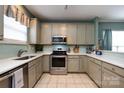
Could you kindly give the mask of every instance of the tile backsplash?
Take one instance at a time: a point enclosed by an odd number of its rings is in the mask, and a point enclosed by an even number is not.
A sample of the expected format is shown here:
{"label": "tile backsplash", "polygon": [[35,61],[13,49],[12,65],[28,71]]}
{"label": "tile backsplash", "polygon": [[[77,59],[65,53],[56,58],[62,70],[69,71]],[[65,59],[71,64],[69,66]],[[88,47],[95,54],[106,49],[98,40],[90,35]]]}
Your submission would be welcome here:
{"label": "tile backsplash", "polygon": [[[53,47],[51,46],[43,46],[43,52],[52,52]],[[79,46],[79,52],[82,53],[86,53],[86,46]],[[76,46],[68,46],[66,47],[70,48],[71,51],[69,51],[73,53],[73,48]]]}
{"label": "tile backsplash", "polygon": [[[86,53],[86,46],[79,46],[79,53]],[[67,46],[70,48],[70,52],[73,53],[73,48],[76,46]]]}
{"label": "tile backsplash", "polygon": [[43,46],[43,52],[52,52],[52,46],[51,46],[45,45],[47,46]]}

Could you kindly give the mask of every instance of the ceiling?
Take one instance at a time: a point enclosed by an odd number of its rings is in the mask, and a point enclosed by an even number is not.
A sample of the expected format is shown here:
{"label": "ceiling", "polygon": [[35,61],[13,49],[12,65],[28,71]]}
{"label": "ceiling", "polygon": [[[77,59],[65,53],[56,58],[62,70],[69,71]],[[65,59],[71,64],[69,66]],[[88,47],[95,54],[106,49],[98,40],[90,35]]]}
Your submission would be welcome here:
{"label": "ceiling", "polygon": [[99,17],[101,21],[102,20],[106,20],[123,21],[124,23],[124,5],[25,5],[25,9],[26,8],[35,16],[43,20],[69,20],[73,21],[84,20],[90,20],[96,17]]}

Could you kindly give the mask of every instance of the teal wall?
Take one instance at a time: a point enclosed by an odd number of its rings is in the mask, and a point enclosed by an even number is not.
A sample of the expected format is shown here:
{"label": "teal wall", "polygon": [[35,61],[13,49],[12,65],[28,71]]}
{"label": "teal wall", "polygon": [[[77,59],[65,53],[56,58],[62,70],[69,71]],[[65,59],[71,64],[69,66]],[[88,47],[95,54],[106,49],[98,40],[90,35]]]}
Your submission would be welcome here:
{"label": "teal wall", "polygon": [[102,31],[106,29],[119,30],[123,30],[124,32],[124,22],[99,22],[99,35],[98,33],[100,39],[102,36]]}
{"label": "teal wall", "polygon": [[6,44],[0,44],[0,59],[11,57],[16,56],[19,49],[23,49],[28,50],[28,46],[26,45],[20,45]]}

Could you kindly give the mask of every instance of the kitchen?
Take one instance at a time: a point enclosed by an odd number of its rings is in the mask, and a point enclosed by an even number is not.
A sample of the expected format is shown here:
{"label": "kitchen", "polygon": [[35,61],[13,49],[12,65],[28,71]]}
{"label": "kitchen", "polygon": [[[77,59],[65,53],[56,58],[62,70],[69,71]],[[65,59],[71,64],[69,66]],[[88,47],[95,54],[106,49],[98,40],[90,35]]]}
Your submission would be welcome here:
{"label": "kitchen", "polygon": [[103,6],[83,5],[0,5],[0,88],[124,88],[124,43],[123,45],[124,39],[123,37],[124,33],[124,5],[116,5],[118,6],[110,5]]}

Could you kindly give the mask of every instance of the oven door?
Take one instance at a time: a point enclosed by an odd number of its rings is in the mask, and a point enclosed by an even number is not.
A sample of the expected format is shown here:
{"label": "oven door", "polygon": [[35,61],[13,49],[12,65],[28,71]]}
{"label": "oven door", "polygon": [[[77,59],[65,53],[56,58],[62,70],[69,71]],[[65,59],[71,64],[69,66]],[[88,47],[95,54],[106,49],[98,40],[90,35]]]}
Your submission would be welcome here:
{"label": "oven door", "polygon": [[53,68],[66,68],[67,66],[67,57],[65,56],[56,56],[52,55],[51,58],[50,67]]}

